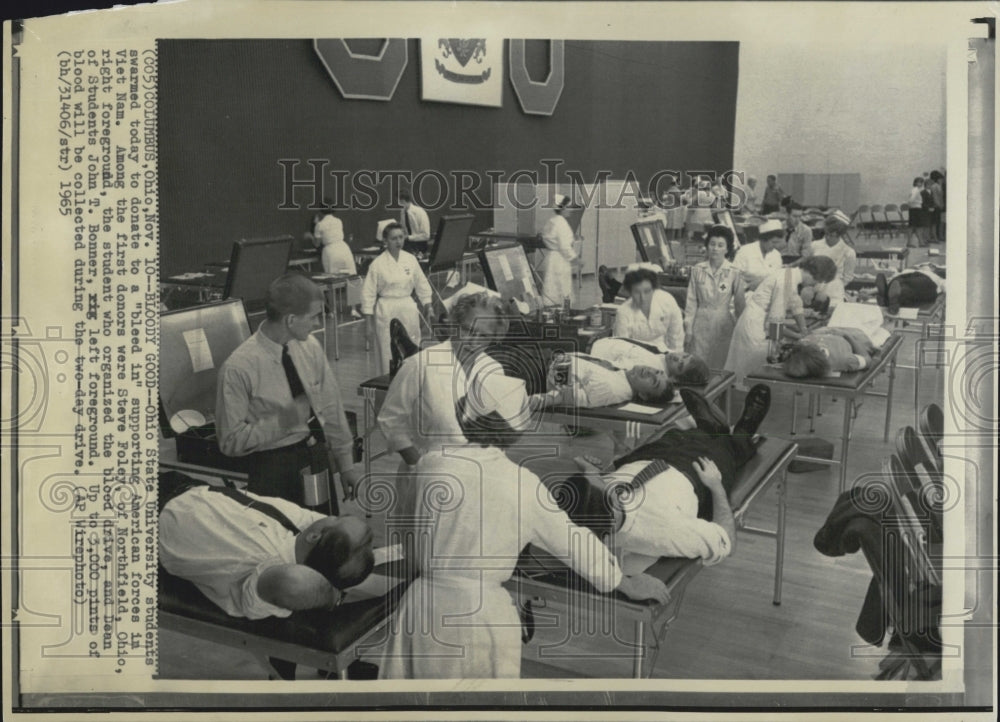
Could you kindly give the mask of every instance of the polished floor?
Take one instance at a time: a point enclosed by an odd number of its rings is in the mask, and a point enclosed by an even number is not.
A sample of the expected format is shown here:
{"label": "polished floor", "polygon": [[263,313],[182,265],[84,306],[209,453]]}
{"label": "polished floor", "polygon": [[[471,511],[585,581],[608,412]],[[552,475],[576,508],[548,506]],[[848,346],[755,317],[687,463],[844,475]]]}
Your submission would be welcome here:
{"label": "polished floor", "polygon": [[[652,674],[654,678],[707,679],[871,679],[885,650],[866,646],[853,629],[871,576],[865,561],[859,554],[831,559],[814,550],[812,541],[837,497],[837,471],[830,468],[789,476],[787,532],[782,605],[772,605],[774,540],[740,533],[734,555],[717,566],[704,569],[689,583],[678,617],[668,631]],[[539,629],[535,639],[524,648],[522,676],[538,678],[590,676],[629,677],[631,672],[627,634],[617,644],[607,635],[566,635],[565,628]],[[160,635],[159,675],[171,679],[263,679],[267,677],[248,654],[164,630]],[[848,483],[865,472],[878,470],[900,426],[913,423],[913,370],[899,369],[897,375],[889,443],[883,442],[885,399],[868,398],[858,413],[849,455]],[[843,402],[826,399],[812,434],[808,430],[804,400],[799,401],[798,435],[790,436],[792,398],[789,392],[777,392],[762,431],[765,435],[800,440],[814,436],[840,443]],[[356,395],[357,385],[371,375],[372,354],[365,351],[362,323],[341,327],[341,357],[331,361],[349,407],[361,414],[361,397]],[[611,446],[605,437],[564,438],[562,454],[590,453],[610,459]],[[943,398],[944,370],[923,365],[919,406]],[[773,527],[776,507],[773,492],[757,501],[746,522],[755,527]],[[916,334],[907,334],[898,362],[912,366]],[[583,303],[596,301],[596,281],[585,276],[581,296]],[[393,471],[397,461],[385,457],[374,462],[373,471]],[[315,671],[299,668],[299,678],[315,679]],[[378,536],[380,517],[371,520]],[[885,390],[884,377],[875,387]],[[350,504],[345,511],[359,513]]]}

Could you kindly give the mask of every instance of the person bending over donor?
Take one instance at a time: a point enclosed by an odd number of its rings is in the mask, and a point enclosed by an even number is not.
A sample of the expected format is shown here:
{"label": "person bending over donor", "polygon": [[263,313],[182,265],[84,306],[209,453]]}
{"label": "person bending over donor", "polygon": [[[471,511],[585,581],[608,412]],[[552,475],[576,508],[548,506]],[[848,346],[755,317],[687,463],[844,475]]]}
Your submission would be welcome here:
{"label": "person bending over donor", "polygon": [[619,404],[635,400],[662,405],[673,401],[675,388],[661,362],[657,367],[636,365],[627,370],[620,368],[605,360],[586,354],[556,352],[549,368],[546,393],[532,395],[529,400],[533,410],[557,406],[573,406],[581,408],[595,408]]}
{"label": "person bending over donor", "polygon": [[613,337],[596,340],[590,349],[590,355],[608,362],[620,369],[629,370],[638,366],[646,366],[656,369],[663,368],[668,378],[674,385],[685,386],[701,386],[708,383],[710,374],[707,364],[700,358],[690,353],[671,351],[662,352],[655,346],[632,339]]}
{"label": "person bending over donor", "polygon": [[444,441],[419,458],[412,483],[417,487],[416,525],[427,538],[416,561],[419,575],[407,589],[389,624],[389,635],[379,665],[382,678],[441,678],[445,679],[512,678],[520,677],[522,648],[519,615],[504,584],[513,574],[520,554],[527,542],[540,546],[570,566],[602,592],[616,590],[635,600],[651,599],[664,604],[670,597],[662,581],[646,575],[622,575],[613,555],[593,533],[572,523],[548,494],[536,475],[507,458],[506,452],[530,424],[524,382],[482,367],[468,384],[469,391],[453,405],[450,395],[434,394],[426,401]]}
{"label": "person bending over donor", "polygon": [[731,432],[724,417],[706,398],[692,389],[681,389],[681,397],[696,423],[696,429],[668,431],[658,439],[644,445],[615,462],[615,471],[603,474],[589,458],[576,459],[582,472],[548,483],[554,497],[573,522],[589,528],[605,539],[620,558],[623,574],[639,574],[661,557],[701,558],[706,565],[716,564],[731,554],[735,546],[735,524],[728,496],[735,484],[739,469],[757,453],[753,439],[770,406],[770,389],[762,384],[749,390],[742,415]]}
{"label": "person bending over donor", "polygon": [[890,278],[880,273],[876,277],[877,301],[880,306],[887,307],[890,314],[897,314],[901,306],[914,306],[933,302],[939,294],[944,293],[946,288],[945,269],[926,262],[916,267],[901,271]]}

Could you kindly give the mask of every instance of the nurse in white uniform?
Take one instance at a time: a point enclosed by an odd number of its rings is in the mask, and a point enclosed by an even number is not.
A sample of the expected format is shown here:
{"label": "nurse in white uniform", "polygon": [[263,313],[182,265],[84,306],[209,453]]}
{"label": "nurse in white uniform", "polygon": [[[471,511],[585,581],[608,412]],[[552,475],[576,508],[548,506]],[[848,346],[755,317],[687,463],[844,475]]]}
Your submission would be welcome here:
{"label": "nurse in white uniform", "polygon": [[399,319],[413,342],[419,345],[421,337],[420,312],[412,297],[414,290],[426,316],[430,311],[432,289],[415,256],[401,249],[407,235],[400,224],[393,223],[386,226],[383,232],[386,250],[371,263],[363,284],[361,309],[368,322],[369,334],[374,335],[376,356],[379,364],[379,374],[388,374],[391,355],[389,328],[392,318]]}
{"label": "nurse in white uniform", "polygon": [[[831,282],[817,285],[814,290],[815,299],[821,301],[829,297],[831,308],[836,308],[845,298],[847,285],[854,279],[857,265],[857,255],[855,250],[847,241],[846,233],[850,223],[849,217],[840,210],[836,210],[824,219],[824,238],[813,242],[811,248],[814,255],[822,255],[832,258],[837,266],[837,277]],[[807,303],[812,299],[806,298]]]}
{"label": "nurse in white uniform", "polygon": [[710,227],[705,245],[708,259],[695,265],[690,276],[684,313],[687,344],[689,352],[701,358],[713,369],[721,368],[725,363],[737,317],[741,315],[745,306],[745,290],[741,272],[727,259],[732,253],[736,237],[731,229],[721,224]]}
{"label": "nurse in white uniform", "polygon": [[622,286],[631,299],[619,306],[615,320],[614,335],[649,343],[663,350],[684,351],[684,324],[683,315],[674,297],[668,292],[658,288],[658,278],[656,272],[644,267],[626,272]]}
{"label": "nurse in white uniform", "polygon": [[747,290],[754,291],[760,283],[775,270],[782,268],[782,258],[779,249],[784,246],[784,227],[780,221],[771,219],[761,224],[758,229],[758,241],[741,246],[734,256],[733,264],[740,273]]}
{"label": "nurse in white uniform", "polygon": [[312,241],[317,248],[321,249],[321,259],[324,273],[347,273],[353,276],[357,274],[353,253],[344,239],[343,224],[334,214],[332,208],[325,208],[315,215],[313,231],[311,235]]}
{"label": "nurse in white uniform", "polygon": [[572,261],[577,258],[573,247],[574,233],[565,216],[571,205],[569,197],[556,194],[554,214],[545,224],[541,233],[544,246],[541,273],[543,279],[542,298],[546,305],[563,305],[567,297],[573,305],[574,297],[572,279]]}
{"label": "nurse in white uniform", "polygon": [[831,259],[821,256],[812,256],[803,260],[798,267],[775,270],[761,282],[755,291],[747,296],[746,308],[737,322],[724,368],[735,373],[737,386],[744,387],[746,374],[757,370],[767,362],[769,344],[767,336],[768,323],[784,323],[787,316],[792,316],[796,323],[798,332],[804,335],[808,332],[805,322],[803,303],[798,291],[799,284],[806,287],[832,280],[836,275],[836,265]]}
{"label": "nurse in white uniform", "polygon": [[453,382],[441,376],[421,391],[435,407],[438,428],[451,427],[451,436],[419,459],[415,476],[418,493],[418,528],[426,530],[418,563],[419,577],[410,585],[390,623],[390,636],[379,664],[380,678],[429,679],[519,678],[522,648],[520,619],[512,595],[501,585],[511,576],[525,543],[537,544],[564,561],[602,592],[617,589],[633,599],[668,600],[665,585],[646,574],[624,577],[613,554],[589,529],[575,525],[559,507],[536,475],[509,460],[504,452],[531,421],[523,382],[498,373],[478,374],[469,384],[469,393],[454,407],[435,401],[452,399]]}

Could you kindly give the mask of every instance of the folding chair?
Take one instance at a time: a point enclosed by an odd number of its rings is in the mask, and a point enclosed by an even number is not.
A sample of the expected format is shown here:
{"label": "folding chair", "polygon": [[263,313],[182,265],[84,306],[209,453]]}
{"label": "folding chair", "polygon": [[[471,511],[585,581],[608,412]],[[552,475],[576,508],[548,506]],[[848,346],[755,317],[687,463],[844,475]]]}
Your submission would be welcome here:
{"label": "folding chair", "polygon": [[881,239],[883,231],[887,230],[888,226],[888,222],[882,204],[876,204],[871,206],[870,210],[871,216],[871,226],[878,239]]}
{"label": "folding chair", "polygon": [[905,233],[908,222],[903,217],[898,204],[887,204],[884,208],[884,214],[886,218],[887,226],[887,230],[891,238],[898,233]]}
{"label": "folding chair", "polygon": [[867,205],[860,205],[852,218],[859,233],[863,233],[866,235],[870,235],[873,229],[874,222],[872,216],[871,208]]}
{"label": "folding chair", "polygon": [[896,440],[897,455],[893,457],[898,463],[899,471],[903,474],[916,505],[914,509],[922,519],[926,519],[935,539],[941,539],[943,531],[942,512],[942,503],[944,496],[942,487],[943,477],[927,467],[923,461],[915,457],[912,451],[912,445],[906,437],[907,428],[900,430]]}

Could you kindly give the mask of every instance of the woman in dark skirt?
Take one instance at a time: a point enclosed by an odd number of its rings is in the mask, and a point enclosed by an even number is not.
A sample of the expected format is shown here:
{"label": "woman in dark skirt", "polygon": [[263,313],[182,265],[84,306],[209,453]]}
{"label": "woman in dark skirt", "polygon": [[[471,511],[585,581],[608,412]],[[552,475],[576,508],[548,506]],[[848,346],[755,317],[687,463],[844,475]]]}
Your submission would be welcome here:
{"label": "woman in dark skirt", "polygon": [[925,234],[922,229],[926,227],[926,220],[925,215],[922,209],[923,203],[922,193],[924,189],[924,181],[922,177],[915,177],[908,201],[909,214],[909,221],[908,246],[911,238],[916,238],[916,243],[914,247],[920,247],[926,245]]}

